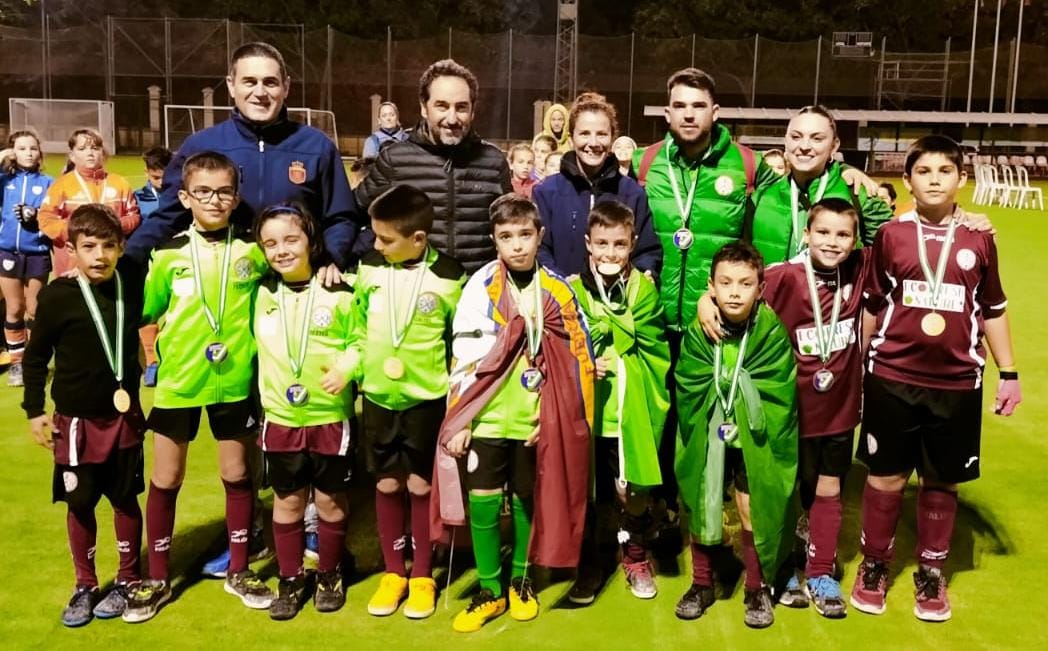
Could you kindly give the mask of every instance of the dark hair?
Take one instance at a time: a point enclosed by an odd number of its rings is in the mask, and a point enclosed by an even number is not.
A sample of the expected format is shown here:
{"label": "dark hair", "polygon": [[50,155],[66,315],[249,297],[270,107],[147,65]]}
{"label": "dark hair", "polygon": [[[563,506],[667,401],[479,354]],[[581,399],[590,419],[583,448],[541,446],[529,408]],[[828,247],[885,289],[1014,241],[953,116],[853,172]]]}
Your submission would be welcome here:
{"label": "dark hair", "polygon": [[568,134],[572,134],[579,115],[584,112],[604,113],[609,120],[612,139],[616,136],[618,131],[617,113],[615,108],[603,95],[593,92],[584,92],[577,97],[570,108],[567,123]]}
{"label": "dark hair", "polygon": [[430,86],[437,77],[447,76],[458,77],[466,81],[469,88],[471,104],[476,104],[479,86],[476,76],[466,67],[449,58],[437,61],[430,65],[422,75],[419,81],[419,97],[422,104],[426,103],[430,96]]}
{"label": "dark hair", "polygon": [[718,264],[723,262],[732,263],[740,263],[748,265],[756,270],[759,283],[764,281],[764,262],[762,256],[753,245],[742,240],[738,240],[724,245],[714,256],[711,263],[709,278],[714,277]]}
{"label": "dark hair", "polygon": [[779,157],[785,159],[784,152],[780,149],[773,148],[768,150],[764,152],[763,157],[766,159],[770,157]]}
{"label": "dark hair", "polygon": [[860,216],[851,201],[838,198],[825,198],[812,205],[808,214],[807,227],[810,228],[816,216],[824,212],[830,212],[851,218],[853,222],[854,232],[858,234],[858,229]]}
{"label": "dark hair", "polygon": [[591,232],[594,226],[601,226],[607,228],[618,226],[625,226],[631,233],[635,233],[635,214],[627,205],[619,201],[608,201],[595,204],[589,214],[587,222],[587,233]]}
{"label": "dark hair", "polygon": [[255,219],[252,230],[256,241],[262,248],[262,238],[261,234],[262,226],[268,221],[285,216],[290,216],[304,232],[309,243],[309,261],[314,271],[325,263],[326,255],[322,235],[316,220],[309,210],[302,204],[298,202],[291,202],[269,206],[263,210]]}
{"label": "dark hair", "polygon": [[164,147],[155,147],[148,150],[141,155],[147,169],[162,169],[166,168],[171,161],[173,156],[171,151]]}
{"label": "dark hair", "polygon": [[915,141],[908,149],[904,167],[904,173],[909,176],[918,159],[925,154],[940,154],[946,157],[956,166],[959,171],[963,171],[963,151],[958,143],[947,136],[935,134],[922,137]]}
{"label": "dark hair", "polygon": [[557,140],[550,135],[546,133],[540,133],[535,136],[532,141],[532,147],[539,142],[545,142],[551,147],[551,152],[556,150],[558,148],[558,144]]}
{"label": "dark hair", "polygon": [[391,187],[378,196],[369,206],[368,213],[373,220],[389,224],[401,235],[407,237],[421,230],[428,235],[432,228],[435,214],[432,202],[426,194],[414,186],[403,184],[399,184]]}
{"label": "dark hair", "polygon": [[837,126],[835,119],[829,110],[825,107],[821,105],[808,105],[798,110],[795,116],[810,114],[818,115],[825,118],[829,123],[835,139],[838,135]]}
{"label": "dark hair", "polygon": [[669,98],[674,87],[681,85],[705,91],[709,94],[712,101],[716,104],[716,87],[714,78],[711,75],[700,69],[692,67],[689,67],[678,70],[671,74],[667,81],[667,98]]}
{"label": "dark hair", "polygon": [[85,137],[89,144],[96,145],[104,149],[105,145],[102,135],[97,130],[89,128],[78,128],[72,132],[68,140],[68,148],[71,150],[75,148],[78,140],[81,136]]}
{"label": "dark hair", "polygon": [[886,190],[892,202],[894,202],[897,198],[897,192],[893,184],[889,182],[883,182],[878,186]]}
{"label": "dark hair", "polygon": [[265,42],[250,42],[242,45],[235,50],[230,59],[230,63],[229,76],[235,78],[235,70],[237,62],[244,58],[257,57],[272,59],[278,63],[280,76],[282,81],[287,80],[288,76],[287,68],[283,57],[279,50],[275,47]]}
{"label": "dark hair", "polygon": [[198,171],[204,170],[211,171],[228,171],[232,175],[234,188],[239,190],[239,169],[235,163],[224,154],[214,151],[203,151],[192,155],[183,163],[181,179],[182,187],[187,191],[191,176]]}
{"label": "dark hair", "polygon": [[105,240],[112,240],[121,244],[125,243],[126,238],[119,219],[113,210],[107,206],[93,203],[79,206],[72,214],[68,223],[68,241],[75,247],[79,237],[95,237]]}
{"label": "dark hair", "polygon": [[[13,148],[17,139],[25,137],[32,137],[36,142],[39,150],[41,145],[40,139],[36,132],[30,129],[24,129],[12,132],[7,138],[7,148]],[[17,170],[17,164],[16,159],[12,157],[9,164],[3,166],[3,173],[12,174]],[[43,152],[41,150],[39,159],[34,167],[27,171],[36,172],[42,168],[43,162]]]}
{"label": "dark hair", "polygon": [[514,193],[507,193],[497,198],[491,205],[489,210],[491,234],[494,235],[495,227],[512,223],[530,222],[537,229],[541,229],[542,225],[537,206],[533,202],[522,195]]}

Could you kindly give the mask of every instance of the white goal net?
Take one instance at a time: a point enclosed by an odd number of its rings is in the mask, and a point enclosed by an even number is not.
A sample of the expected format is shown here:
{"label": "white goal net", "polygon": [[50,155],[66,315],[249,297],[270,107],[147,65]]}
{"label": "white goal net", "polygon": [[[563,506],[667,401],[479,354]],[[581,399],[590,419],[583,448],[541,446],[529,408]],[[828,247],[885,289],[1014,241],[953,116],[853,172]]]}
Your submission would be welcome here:
{"label": "white goal net", "polygon": [[[232,113],[232,107],[195,105],[175,105],[169,104],[164,107],[165,118],[164,123],[164,136],[165,146],[175,152],[189,135],[230,118]],[[307,108],[296,108],[288,107],[289,118],[321,130],[338,148],[338,137],[334,113],[330,111]]]}
{"label": "white goal net", "polygon": [[72,131],[79,128],[94,128],[102,135],[106,148],[111,152],[116,151],[114,105],[111,101],[26,98],[9,98],[9,120],[10,130],[32,129],[39,135],[43,150],[48,153],[64,153],[68,151],[68,139]]}

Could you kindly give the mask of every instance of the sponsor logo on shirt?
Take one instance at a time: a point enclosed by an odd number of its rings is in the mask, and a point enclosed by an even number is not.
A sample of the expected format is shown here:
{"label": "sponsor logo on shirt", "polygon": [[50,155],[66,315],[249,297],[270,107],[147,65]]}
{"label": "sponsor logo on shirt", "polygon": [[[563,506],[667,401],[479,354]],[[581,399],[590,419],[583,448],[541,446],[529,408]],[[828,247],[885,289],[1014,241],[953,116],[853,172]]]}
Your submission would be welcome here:
{"label": "sponsor logo on shirt", "polygon": [[[819,356],[819,350],[815,327],[799,328],[795,330],[795,336],[797,343],[797,349],[801,355],[810,356]],[[856,336],[852,320],[839,322],[831,340],[831,352],[844,350],[847,346],[856,342]],[[829,328],[828,324],[824,328]]]}
{"label": "sponsor logo on shirt", "polygon": [[933,306],[931,287],[927,282],[914,280],[903,280],[903,304],[908,307],[954,312],[963,312],[965,304],[965,289],[962,285],[943,283],[937,303]]}

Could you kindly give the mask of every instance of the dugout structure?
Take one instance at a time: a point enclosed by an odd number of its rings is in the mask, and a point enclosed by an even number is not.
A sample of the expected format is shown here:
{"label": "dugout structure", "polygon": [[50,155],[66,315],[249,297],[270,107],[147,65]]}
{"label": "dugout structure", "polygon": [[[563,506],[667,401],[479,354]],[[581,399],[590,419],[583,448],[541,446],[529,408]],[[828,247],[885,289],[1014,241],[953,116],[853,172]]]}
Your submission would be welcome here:
{"label": "dugout structure", "polygon": [[8,102],[10,132],[29,128],[36,132],[40,139],[42,150],[46,153],[67,153],[69,135],[76,129],[83,128],[95,129],[101,134],[107,150],[112,153],[116,145],[115,114],[113,102],[97,100],[82,100],[27,98],[11,97]]}
{"label": "dugout structure", "polygon": [[[191,134],[219,123],[230,118],[232,114],[232,107],[224,106],[190,105],[169,104],[164,106],[164,146],[175,152]],[[288,118],[322,130],[337,148],[339,143],[335,117],[332,111],[322,110],[303,107],[288,107]]]}

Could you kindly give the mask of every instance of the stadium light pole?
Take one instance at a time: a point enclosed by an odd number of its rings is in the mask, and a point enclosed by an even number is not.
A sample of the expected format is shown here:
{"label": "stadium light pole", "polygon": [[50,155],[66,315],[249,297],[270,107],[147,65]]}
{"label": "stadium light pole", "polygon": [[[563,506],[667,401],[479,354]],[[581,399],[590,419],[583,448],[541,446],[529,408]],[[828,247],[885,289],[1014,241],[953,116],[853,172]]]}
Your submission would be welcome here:
{"label": "stadium light pole", "polygon": [[968,87],[966,108],[966,112],[971,112],[974,72],[975,55],[978,13],[980,0],[974,0],[972,28],[972,38],[971,42]]}
{"label": "stadium light pole", "polygon": [[1015,112],[1016,102],[1017,85],[1020,67],[1020,57],[1022,30],[1023,10],[1027,0],[1019,0],[1019,7],[1015,57],[1012,80],[1010,112]]}
{"label": "stadium light pole", "polygon": [[998,57],[998,48],[1000,25],[1000,19],[1003,0],[998,0],[995,23],[995,30],[992,63],[990,88],[989,99],[989,112],[993,112],[995,99],[994,95],[995,91],[996,73],[996,69]]}

